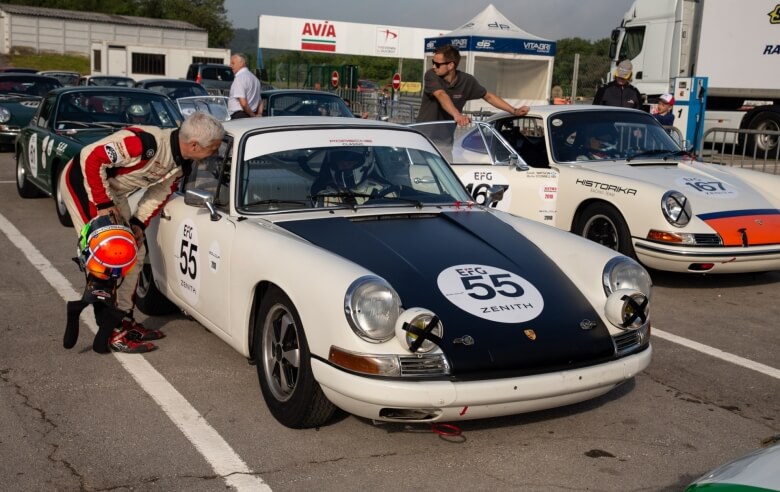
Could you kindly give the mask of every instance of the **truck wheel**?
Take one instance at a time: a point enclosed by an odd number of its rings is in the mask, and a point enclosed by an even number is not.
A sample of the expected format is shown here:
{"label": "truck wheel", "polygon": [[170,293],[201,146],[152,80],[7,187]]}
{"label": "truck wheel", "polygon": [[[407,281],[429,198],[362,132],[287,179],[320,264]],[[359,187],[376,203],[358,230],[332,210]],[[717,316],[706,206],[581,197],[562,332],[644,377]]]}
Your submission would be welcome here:
{"label": "truck wheel", "polygon": [[600,202],[589,205],[585,208],[579,218],[575,232],[586,238],[632,258],[636,258],[629,230],[622,216],[613,206]]}
{"label": "truck wheel", "polygon": [[138,279],[138,283],[135,290],[135,304],[141,312],[149,316],[157,316],[174,314],[180,311],[179,308],[168,299],[158,290],[155,283],[151,266],[149,263],[144,263]]}
{"label": "truck wheel", "polygon": [[59,222],[66,227],[73,227],[73,222],[65,205],[59,184],[61,175],[65,166],[58,166],[60,167],[55,169],[55,178],[52,184],[52,193],[55,203],[55,208]]}
{"label": "truck wheel", "polygon": [[42,192],[28,180],[27,175],[22,162],[22,158],[20,153],[17,153],[16,158],[16,184],[18,193],[21,198],[37,198],[45,195]]}
{"label": "truck wheel", "polygon": [[[754,134],[756,135],[748,135],[747,141],[746,154],[752,156],[755,150],[756,157],[765,158],[778,157],[778,135]],[[760,113],[749,122],[748,129],[764,132],[771,131],[775,132],[780,131],[780,113],[765,111]]]}
{"label": "truck wheel", "polygon": [[309,428],[324,425],[333,415],[337,409],[325,396],[313,375],[311,367],[311,357],[301,320],[289,297],[276,287],[271,287],[261,302],[255,322],[254,335],[253,357],[256,363],[261,390],[271,414],[282,424],[291,428]]}

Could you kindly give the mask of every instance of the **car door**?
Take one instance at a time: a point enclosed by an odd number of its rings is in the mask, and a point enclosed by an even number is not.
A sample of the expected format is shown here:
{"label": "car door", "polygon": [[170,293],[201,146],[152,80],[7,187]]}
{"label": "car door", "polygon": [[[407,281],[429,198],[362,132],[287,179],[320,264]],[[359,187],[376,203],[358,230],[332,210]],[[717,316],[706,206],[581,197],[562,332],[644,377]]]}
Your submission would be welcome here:
{"label": "car door", "polygon": [[53,114],[56,98],[52,96],[44,99],[29,124],[22,132],[20,149],[24,154],[29,168],[28,179],[41,189],[51,192],[51,183],[52,183],[50,158],[54,142],[52,135],[48,128]]}
{"label": "car door", "polygon": [[[228,165],[230,157],[225,148],[230,146],[226,141],[216,156],[193,163],[193,170],[183,184],[180,192],[175,193],[161,211],[155,240],[160,253],[159,258],[152,258],[157,268],[163,268],[168,296],[212,331],[220,331],[230,336],[230,252],[236,230],[236,221],[228,216],[229,172]],[[208,209],[185,204],[186,191],[195,189],[211,193],[214,197],[216,209],[221,217],[213,221]]]}

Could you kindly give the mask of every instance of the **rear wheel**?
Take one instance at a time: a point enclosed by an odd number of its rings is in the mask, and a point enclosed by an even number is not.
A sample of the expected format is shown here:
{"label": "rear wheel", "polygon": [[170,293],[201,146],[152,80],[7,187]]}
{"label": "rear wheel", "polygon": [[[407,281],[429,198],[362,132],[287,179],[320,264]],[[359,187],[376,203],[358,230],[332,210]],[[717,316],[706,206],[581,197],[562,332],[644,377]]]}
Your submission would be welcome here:
{"label": "rear wheel", "polygon": [[23,165],[21,153],[17,153],[16,158],[16,185],[18,193],[21,198],[36,198],[44,196],[44,193],[31,183],[27,177],[27,173]]}
{"label": "rear wheel", "polygon": [[626,255],[635,258],[635,253],[631,239],[630,232],[622,216],[615,208],[608,204],[599,202],[588,205],[582,212],[575,232],[583,237]]}
{"label": "rear wheel", "polygon": [[59,186],[61,175],[66,166],[60,166],[55,172],[55,178],[52,184],[52,193],[55,203],[55,208],[59,222],[64,226],[68,227],[72,227],[73,223],[63,199],[62,191]]}
{"label": "rear wheel", "polygon": [[147,315],[152,316],[169,315],[179,312],[179,308],[163,295],[157,288],[155,283],[151,266],[149,263],[144,263],[138,279],[138,283],[135,290],[135,306],[142,312]]}
{"label": "rear wheel", "polygon": [[291,428],[306,428],[315,427],[325,424],[335,413],[336,407],[326,398],[319,385],[314,378],[311,368],[311,357],[300,318],[290,299],[278,288],[272,287],[263,298],[255,321],[253,355],[256,363],[261,390],[270,412],[282,424]]}
{"label": "rear wheel", "polygon": [[[752,156],[755,150],[756,157],[778,157],[778,135],[769,135],[760,133],[748,135],[747,142],[746,154]],[[748,128],[752,130],[756,130],[760,132],[765,132],[769,131],[776,132],[780,131],[780,113],[769,111],[765,111],[760,113],[750,121]]]}

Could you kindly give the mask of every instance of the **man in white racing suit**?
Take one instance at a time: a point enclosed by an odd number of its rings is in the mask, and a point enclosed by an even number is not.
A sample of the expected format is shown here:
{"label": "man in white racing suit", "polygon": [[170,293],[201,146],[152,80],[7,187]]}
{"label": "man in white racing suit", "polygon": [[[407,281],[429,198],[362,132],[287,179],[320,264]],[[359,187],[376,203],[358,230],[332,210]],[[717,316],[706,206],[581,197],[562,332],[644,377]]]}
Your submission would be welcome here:
{"label": "man in white racing suit", "polygon": [[[66,166],[61,174],[59,185],[65,203],[77,233],[95,216],[109,215],[116,223],[123,222],[129,224],[139,247],[137,262],[117,290],[117,307],[128,314],[111,338],[110,345],[112,350],[133,353],[146,352],[155,348],[151,343],[139,343],[164,337],[160,330],[147,330],[133,319],[133,296],[144,258],[144,231],[149,222],[159,211],[176,188],[181,178],[188,173],[193,160],[199,160],[210,156],[218,150],[224,136],[224,128],[218,120],[206,113],[195,113],[186,119],[180,128],[163,129],[151,126],[130,126],[84,147]],[[145,190],[134,213],[130,208],[127,196],[141,189]]]}

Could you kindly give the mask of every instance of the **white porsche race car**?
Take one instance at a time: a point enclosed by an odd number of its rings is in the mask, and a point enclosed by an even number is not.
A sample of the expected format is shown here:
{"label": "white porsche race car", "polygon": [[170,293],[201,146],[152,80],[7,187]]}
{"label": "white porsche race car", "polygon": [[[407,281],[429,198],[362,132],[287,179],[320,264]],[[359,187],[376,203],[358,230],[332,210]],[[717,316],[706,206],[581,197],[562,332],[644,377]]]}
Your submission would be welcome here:
{"label": "white porsche race car", "polygon": [[453,123],[426,123],[413,126],[433,139],[451,163],[456,173],[478,203],[483,203],[486,189],[502,185],[506,190],[501,201],[493,204],[500,210],[539,221],[583,236],[635,258],[648,267],[675,272],[722,273],[780,270],[780,176],[700,162],[692,159],[649,114],[636,110],[599,106],[534,106],[523,118],[501,113],[465,129],[455,129]]}
{"label": "white porsche race car", "polygon": [[646,271],[634,260],[582,238],[474,203],[437,149],[421,133],[404,126],[352,118],[275,117],[226,121],[227,135],[218,155],[193,165],[192,172],[146,231],[149,254],[137,292],[138,308],[150,315],[181,308],[256,365],[262,392],[270,412],[283,424],[295,428],[318,426],[328,421],[337,407],[367,419],[403,422],[453,421],[506,415],[571,404],[603,394],[642,371],[651,362],[650,331],[651,281]]}

